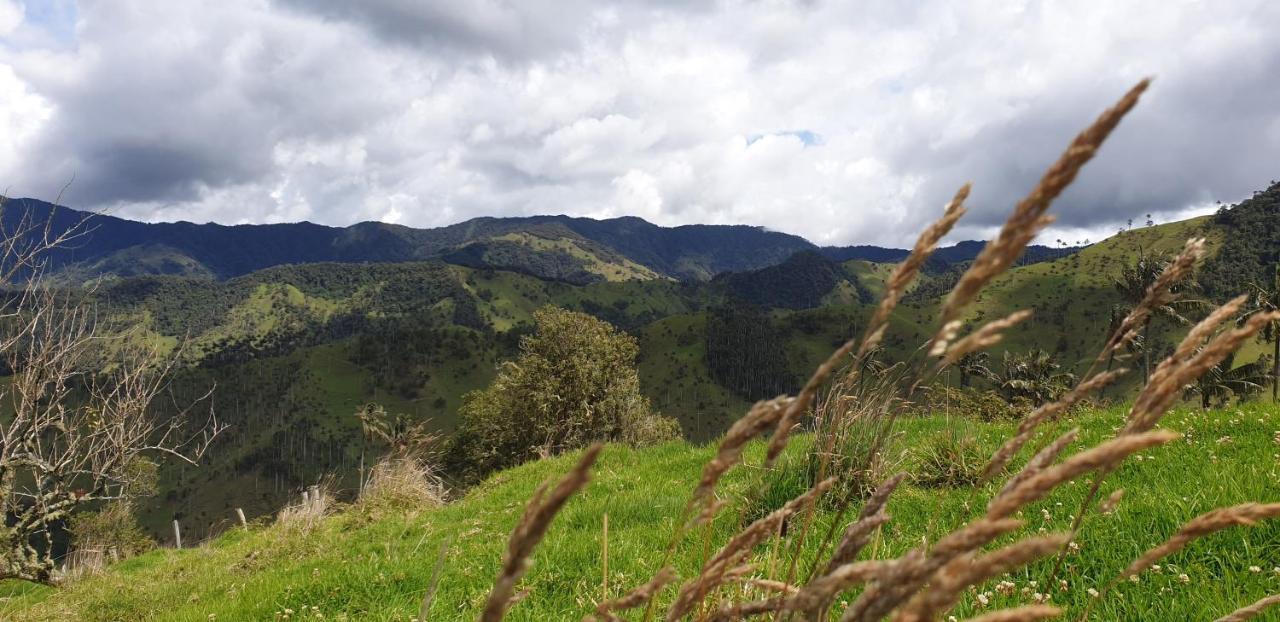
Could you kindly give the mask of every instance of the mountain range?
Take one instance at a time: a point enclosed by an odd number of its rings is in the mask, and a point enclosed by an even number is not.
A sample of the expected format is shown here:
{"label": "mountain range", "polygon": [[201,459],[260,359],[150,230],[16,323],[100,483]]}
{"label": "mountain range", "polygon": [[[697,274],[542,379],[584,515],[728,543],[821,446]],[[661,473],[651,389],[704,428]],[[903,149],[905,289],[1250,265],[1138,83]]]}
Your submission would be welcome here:
{"label": "mountain range", "polygon": [[[837,263],[852,260],[895,262],[906,256],[907,250],[869,246],[820,247],[800,237],[746,225],[689,225],[665,228],[631,216],[602,220],[562,216],[499,218],[482,217],[439,228],[423,229],[368,221],[341,228],[308,223],[245,225],[196,224],[188,222],[146,223],[78,210],[30,198],[8,199],[1,222],[11,231],[24,216],[36,222],[53,222],[54,234],[84,223],[87,233],[50,255],[51,269],[65,280],[160,275],[228,279],[278,265],[326,262],[355,263],[389,263],[437,259],[468,267],[512,270],[543,278],[582,284],[598,281],[657,278],[704,281],[722,273],[755,270],[779,264],[799,252],[815,252]],[[985,243],[968,241],[940,249],[935,255],[934,269],[973,259]],[[1025,257],[1034,262],[1077,250],[1032,246]]]}

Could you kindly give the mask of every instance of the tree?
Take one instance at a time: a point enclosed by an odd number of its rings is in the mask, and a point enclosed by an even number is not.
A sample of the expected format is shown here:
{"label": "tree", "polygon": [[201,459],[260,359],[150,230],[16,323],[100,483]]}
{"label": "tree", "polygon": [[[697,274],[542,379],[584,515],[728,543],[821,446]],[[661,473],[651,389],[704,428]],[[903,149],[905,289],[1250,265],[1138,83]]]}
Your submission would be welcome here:
{"label": "tree", "polygon": [[188,423],[189,408],[163,419],[151,412],[150,405],[164,391],[177,355],[165,357],[127,337],[112,337],[98,324],[98,317],[81,292],[47,287],[42,278],[47,251],[74,238],[74,232],[51,236],[49,227],[23,216],[8,221],[0,213],[0,222],[19,223],[0,232],[0,284],[6,286],[0,298],[0,353],[8,380],[0,386],[0,402],[6,415],[0,419],[0,512],[5,517],[0,532],[0,579],[17,579],[49,584],[56,583],[54,535],[75,512],[103,503],[126,500],[140,495],[139,466],[152,458],[175,458],[195,463],[222,428],[212,418],[201,427]]}
{"label": "tree", "polygon": [[465,394],[460,412],[461,421],[449,452],[451,471],[475,477],[542,456],[552,455],[597,441],[618,441],[638,444],[677,437],[679,428],[673,420],[652,414],[648,399],[641,394],[635,362],[639,351],[636,339],[591,316],[547,306],[534,314],[536,332],[521,339],[518,359],[504,363],[489,388]]}
{"label": "tree", "polygon": [[965,354],[956,363],[956,367],[959,373],[959,379],[960,387],[966,388],[971,385],[973,377],[987,378],[992,376],[992,371],[988,368],[989,354],[985,351],[974,351]]}
{"label": "tree", "polygon": [[1046,351],[1035,349],[1020,355],[1005,351],[1002,357],[1002,369],[991,377],[995,390],[1008,400],[1022,398],[1038,405],[1055,399],[1075,383],[1074,374],[1060,371],[1060,367]]}
{"label": "tree", "polygon": [[1195,383],[1184,388],[1184,396],[1188,398],[1198,394],[1203,409],[1207,410],[1213,406],[1225,406],[1233,396],[1239,399],[1245,399],[1261,391],[1268,378],[1269,359],[1265,355],[1252,363],[1234,367],[1235,354],[1232,353],[1197,379]]}
{"label": "tree", "polygon": [[[1145,298],[1147,292],[1163,272],[1168,264],[1168,259],[1154,256],[1141,250],[1133,264],[1123,267],[1120,276],[1114,281],[1114,287],[1131,309]],[[1186,324],[1190,321],[1182,314],[1185,309],[1199,305],[1198,301],[1181,299],[1180,295],[1192,290],[1195,283],[1185,280],[1172,286],[1169,291],[1175,295],[1175,300],[1151,311],[1145,319],[1140,336],[1143,358],[1143,379],[1145,384],[1150,375],[1151,355],[1153,343],[1150,335],[1153,322],[1157,314],[1170,318],[1181,324]]]}
{"label": "tree", "polygon": [[414,457],[418,458],[424,455],[428,449],[438,441],[438,436],[430,432],[425,421],[414,422],[404,414],[389,414],[381,404],[368,403],[361,406],[355,414],[361,425],[361,430],[366,439],[376,441],[386,445],[391,455],[396,458]]}

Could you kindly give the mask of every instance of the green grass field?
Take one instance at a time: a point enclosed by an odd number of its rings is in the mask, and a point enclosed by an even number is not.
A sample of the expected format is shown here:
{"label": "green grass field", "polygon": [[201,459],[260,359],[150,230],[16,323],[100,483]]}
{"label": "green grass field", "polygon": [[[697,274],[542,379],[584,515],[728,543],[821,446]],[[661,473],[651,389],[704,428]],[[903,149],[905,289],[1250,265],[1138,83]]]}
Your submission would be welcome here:
{"label": "green grass field", "polygon": [[[448,555],[429,620],[474,620],[496,573],[508,533],[536,485],[568,470],[576,456],[562,456],[501,472],[448,506],[378,513],[358,505],[346,507],[311,531],[277,524],[235,530],[193,549],[155,551],[59,589],[6,585],[0,620],[254,620],[289,619],[414,620],[443,545]],[[1046,592],[1075,619],[1088,599],[1087,589],[1100,589],[1140,552],[1172,534],[1182,522],[1220,505],[1280,499],[1280,409],[1261,404],[1208,412],[1185,408],[1168,415],[1162,426],[1185,433],[1184,439],[1133,457],[1103,484],[1103,494],[1122,487],[1127,494],[1113,515],[1090,514],[1079,541],[1080,550],[1068,556],[1065,587],[1047,584],[1047,562],[1004,578],[1016,586],[1007,596],[988,583],[980,591],[991,592],[986,609],[969,593],[955,613],[959,618],[993,608],[1029,602],[1033,592]],[[530,594],[509,613],[510,620],[578,620],[602,597],[601,525],[606,512],[609,520],[609,595],[614,596],[645,580],[657,569],[673,524],[713,447],[674,443],[642,450],[609,445],[594,470],[594,481],[559,514],[521,586]],[[1123,581],[1094,608],[1091,620],[1181,620],[1212,619],[1280,588],[1280,523],[1236,528],[1196,542],[1135,582]],[[864,556],[893,555],[944,534],[976,514],[995,490],[994,484],[981,489],[902,487],[888,505],[893,517]],[[987,452],[1011,432],[1013,422],[987,423],[939,415],[902,419],[888,456],[905,471],[914,471],[930,438],[958,428],[971,431]],[[807,454],[808,437],[796,438],[777,474],[759,471],[759,445],[722,485],[719,493],[733,503],[715,524],[712,543],[717,546],[738,529],[755,493],[768,478],[784,479]],[[1022,512],[1026,527],[1014,536],[1066,530],[1089,483],[1080,478]],[[1022,458],[1068,427],[1080,427],[1079,450],[1111,436],[1123,420],[1124,410],[1084,410],[1045,429]],[[681,543],[674,560],[683,577],[695,575],[706,546],[700,534]],[[758,562],[769,564],[770,545],[757,550]],[[834,518],[820,512],[819,529]]]}

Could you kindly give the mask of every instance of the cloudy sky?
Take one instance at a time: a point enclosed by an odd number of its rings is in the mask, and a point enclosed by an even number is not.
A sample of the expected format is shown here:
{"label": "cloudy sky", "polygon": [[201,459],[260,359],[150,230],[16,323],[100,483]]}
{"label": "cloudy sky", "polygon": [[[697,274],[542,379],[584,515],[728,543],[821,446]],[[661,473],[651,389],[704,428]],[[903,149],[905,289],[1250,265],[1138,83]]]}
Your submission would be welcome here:
{"label": "cloudy sky", "polygon": [[1077,130],[1142,76],[1156,76],[1152,90],[1056,209],[1061,221],[1047,238],[1097,239],[1128,219],[1166,221],[1238,200],[1280,176],[1280,3],[1239,1],[902,2],[585,0],[165,0],[0,0],[0,176],[6,194],[51,199],[69,182],[64,203],[140,219],[230,223],[311,221],[340,226],[367,219],[436,227],[472,217],[558,213],[597,217],[636,215],[660,224],[746,223],[802,235],[820,243],[906,244],[963,181],[974,181],[973,212],[957,238],[987,234]]}

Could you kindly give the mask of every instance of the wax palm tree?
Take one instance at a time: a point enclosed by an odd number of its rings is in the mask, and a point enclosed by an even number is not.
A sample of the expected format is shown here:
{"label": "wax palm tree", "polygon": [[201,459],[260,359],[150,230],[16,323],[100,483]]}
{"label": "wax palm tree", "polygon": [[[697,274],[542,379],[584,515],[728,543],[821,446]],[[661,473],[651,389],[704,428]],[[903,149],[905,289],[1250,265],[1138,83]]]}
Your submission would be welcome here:
{"label": "wax palm tree", "polygon": [[[1169,263],[1168,259],[1139,250],[1139,254],[1133,264],[1123,267],[1120,275],[1114,282],[1114,287],[1131,310],[1143,300],[1152,284],[1156,281]],[[1190,320],[1184,315],[1187,311],[1204,305],[1202,301],[1182,297],[1195,289],[1195,283],[1187,278],[1169,288],[1175,296],[1174,300],[1152,311],[1144,321],[1140,335],[1143,357],[1143,378],[1145,383],[1149,377],[1151,360],[1151,344],[1150,333],[1153,321],[1157,315],[1167,317],[1181,324],[1189,324]]]}
{"label": "wax palm tree", "polygon": [[1268,379],[1269,358],[1264,355],[1252,363],[1234,367],[1235,354],[1233,352],[1214,367],[1210,369],[1195,382],[1184,389],[1184,397],[1189,398],[1198,394],[1203,409],[1207,410],[1214,406],[1223,407],[1234,397],[1243,400],[1261,391]]}
{"label": "wax palm tree", "polygon": [[960,387],[970,387],[973,377],[988,378],[992,376],[992,372],[988,366],[989,354],[984,351],[976,351],[965,354],[956,362],[955,366],[959,374]]}
{"label": "wax palm tree", "polygon": [[416,456],[424,452],[438,441],[438,436],[429,432],[425,421],[413,422],[405,414],[389,414],[383,406],[375,403],[368,403],[357,409],[355,415],[360,422],[362,432],[367,440],[378,441],[386,445],[392,454],[399,456]]}
{"label": "wax palm tree", "polygon": [[1061,371],[1059,366],[1047,351],[1035,349],[1020,355],[1005,351],[1002,357],[1002,368],[1000,372],[992,375],[991,380],[997,392],[1007,399],[1024,398],[1036,404],[1042,404],[1059,396],[1075,382],[1075,375]]}

